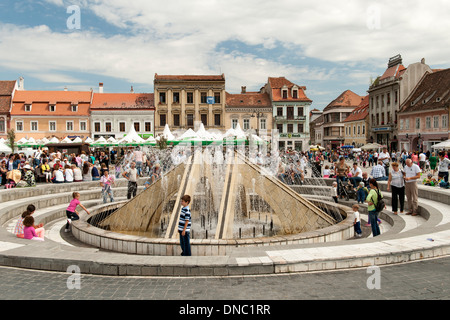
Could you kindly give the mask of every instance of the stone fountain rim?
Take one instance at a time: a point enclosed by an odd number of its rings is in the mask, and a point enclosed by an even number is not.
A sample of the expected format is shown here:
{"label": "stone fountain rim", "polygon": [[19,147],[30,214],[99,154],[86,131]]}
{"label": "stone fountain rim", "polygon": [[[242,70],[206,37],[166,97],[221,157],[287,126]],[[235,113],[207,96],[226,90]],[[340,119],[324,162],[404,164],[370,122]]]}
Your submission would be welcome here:
{"label": "stone fountain rim", "polygon": [[[341,232],[349,231],[348,238],[353,237],[353,224],[354,216],[351,208],[344,205],[325,200],[310,198],[310,202],[316,202],[322,204],[327,204],[337,208],[346,214],[346,218],[342,221],[336,224],[324,228],[306,232],[288,235],[280,235],[264,237],[235,239],[191,239],[191,246],[206,245],[229,245],[237,247],[253,246],[258,245],[266,245],[289,244],[298,241],[312,240],[317,239],[324,238],[323,242],[327,242],[326,237]],[[112,208],[127,202],[126,200],[111,203],[101,204],[90,209],[91,215],[84,213],[80,214],[80,219],[72,224],[74,237],[83,242],[102,248],[104,248],[104,241],[99,241],[101,245],[97,245],[89,241],[89,235],[106,239],[116,240],[126,242],[142,243],[146,244],[169,245],[178,244],[179,239],[151,238],[141,236],[129,235],[106,230],[90,225],[86,220],[102,210],[103,212],[107,207]]]}

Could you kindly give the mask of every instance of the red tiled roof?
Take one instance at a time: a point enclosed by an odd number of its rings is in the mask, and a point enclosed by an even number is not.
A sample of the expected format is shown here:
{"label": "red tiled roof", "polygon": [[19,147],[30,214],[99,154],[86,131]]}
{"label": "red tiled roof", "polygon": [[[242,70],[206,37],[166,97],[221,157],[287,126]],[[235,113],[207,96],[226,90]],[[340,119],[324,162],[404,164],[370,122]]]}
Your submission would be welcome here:
{"label": "red tiled roof", "polygon": [[400,108],[400,112],[408,112],[426,110],[431,110],[441,108],[448,107],[450,103],[450,68],[443,70],[425,74],[416,86],[410,95]]}
{"label": "red tiled roof", "polygon": [[10,111],[11,103],[12,93],[14,89],[16,81],[0,81],[0,112],[2,113],[6,113]]}
{"label": "red tiled roof", "polygon": [[[299,86],[286,79],[285,77],[269,77],[268,82],[272,91],[272,101],[296,101],[313,102],[306,95],[303,90],[307,90],[305,86]],[[298,97],[293,99],[292,95],[292,90],[291,90],[294,86],[298,86]],[[287,99],[283,99],[281,90],[283,87],[287,87],[288,91]]]}
{"label": "red tiled roof", "polygon": [[155,74],[154,80],[171,81],[225,81],[225,77],[224,74],[220,75],[161,75]]}
{"label": "red tiled roof", "polygon": [[380,80],[391,77],[399,78],[401,74],[403,74],[406,69],[403,65],[399,64],[394,66],[393,66],[385,70],[384,74],[380,77]]}
{"label": "red tiled roof", "polygon": [[231,94],[226,91],[226,107],[259,107],[263,108],[263,107],[267,108],[272,106],[270,98],[268,94],[266,93],[253,92],[249,92],[241,94]]}
{"label": "red tiled roof", "polygon": [[154,93],[94,93],[93,100],[91,105],[91,109],[154,109]]}
{"label": "red tiled roof", "polygon": [[359,105],[359,106],[355,108],[352,112],[344,121],[345,122],[358,121],[365,119],[367,115],[368,117],[369,111],[369,95],[368,95],[363,98],[363,99]]}
{"label": "red tiled roof", "polygon": [[[53,115],[58,116],[71,115],[89,115],[89,108],[91,100],[91,91],[16,91],[13,100],[13,106],[11,112],[12,115],[34,116],[39,115],[44,115],[49,116]],[[49,115],[49,104],[56,104],[56,111]],[[71,109],[71,104],[78,104],[78,110],[75,114]],[[27,112],[24,107],[25,104],[31,104],[32,108],[31,111]]]}
{"label": "red tiled roof", "polygon": [[355,108],[359,106],[363,97],[360,96],[350,90],[346,90],[341,94],[334,100],[324,108],[324,111],[327,111],[333,108],[344,107],[351,107]]}

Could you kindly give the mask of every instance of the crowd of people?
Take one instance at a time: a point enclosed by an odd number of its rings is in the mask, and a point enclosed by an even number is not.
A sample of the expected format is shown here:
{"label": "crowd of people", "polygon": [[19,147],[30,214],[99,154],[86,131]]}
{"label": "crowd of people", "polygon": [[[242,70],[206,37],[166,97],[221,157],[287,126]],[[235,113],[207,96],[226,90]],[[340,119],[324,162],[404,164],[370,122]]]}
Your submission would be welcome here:
{"label": "crowd of people", "polygon": [[[355,230],[357,237],[360,233],[358,205],[362,203],[368,203],[369,221],[374,236],[379,235],[377,202],[383,197],[378,188],[378,181],[387,181],[387,191],[392,192],[392,210],[394,214],[403,213],[407,203],[410,210],[405,214],[418,215],[418,185],[422,178],[422,174],[426,173],[427,177],[421,181],[424,185],[449,188],[448,177],[450,161],[448,152],[389,152],[385,147],[381,152],[371,151],[363,151],[355,153],[339,150],[308,151],[304,152],[290,150],[264,154],[259,153],[248,154],[250,161],[271,170],[276,177],[287,184],[295,185],[304,184],[305,177],[337,179],[332,185],[335,192],[334,198],[337,203],[341,194],[342,182],[348,182],[355,192],[357,203],[353,208],[355,212]],[[67,183],[87,181],[98,181],[102,189],[103,202],[114,201],[113,187],[116,179],[123,178],[128,180],[127,199],[136,196],[138,177],[148,177],[144,187],[146,188],[174,165],[186,160],[190,153],[189,149],[173,151],[164,155],[156,151],[144,152],[138,147],[133,149],[123,149],[110,152],[95,150],[88,154],[84,151],[79,154],[68,154],[58,151],[51,153],[46,150],[37,150],[31,157],[18,153],[8,155],[0,154],[0,184],[6,188],[25,187],[34,187],[36,182],[49,183]],[[21,217],[16,228],[21,235],[26,228],[26,237],[35,240],[42,239],[43,226],[35,226],[31,216],[34,211],[31,207]],[[68,209],[68,223],[65,230],[69,229],[70,221],[77,220],[76,205],[80,205],[78,192],[74,199]],[[349,160],[353,166],[348,165]]]}

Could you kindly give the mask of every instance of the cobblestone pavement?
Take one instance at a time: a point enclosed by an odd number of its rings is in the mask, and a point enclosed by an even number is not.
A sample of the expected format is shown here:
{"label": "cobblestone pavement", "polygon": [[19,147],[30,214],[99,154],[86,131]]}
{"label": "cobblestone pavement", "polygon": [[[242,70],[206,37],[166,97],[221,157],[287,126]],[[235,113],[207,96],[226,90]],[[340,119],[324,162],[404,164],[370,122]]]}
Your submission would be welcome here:
{"label": "cobblestone pavement", "polygon": [[351,299],[366,300],[376,299],[381,300],[419,300],[450,299],[450,257],[439,258],[435,259],[378,268],[363,268],[342,271],[277,275],[234,277],[169,278],[157,277],[114,277],[82,275],[77,279],[78,275],[71,273],[59,273],[0,267],[0,300],[40,299],[63,300],[143,299],[174,300],[263,300],[347,300]]}

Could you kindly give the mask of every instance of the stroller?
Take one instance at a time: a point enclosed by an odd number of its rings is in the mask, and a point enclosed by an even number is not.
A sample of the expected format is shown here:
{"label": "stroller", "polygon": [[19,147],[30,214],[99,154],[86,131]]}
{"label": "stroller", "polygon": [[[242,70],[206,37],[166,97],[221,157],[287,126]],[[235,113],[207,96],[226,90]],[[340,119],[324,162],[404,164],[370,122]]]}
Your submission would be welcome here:
{"label": "stroller", "polygon": [[342,197],[341,196],[347,201],[351,198],[356,200],[357,196],[357,194],[352,184],[347,180],[348,181],[343,181],[339,179],[339,190],[338,197]]}

